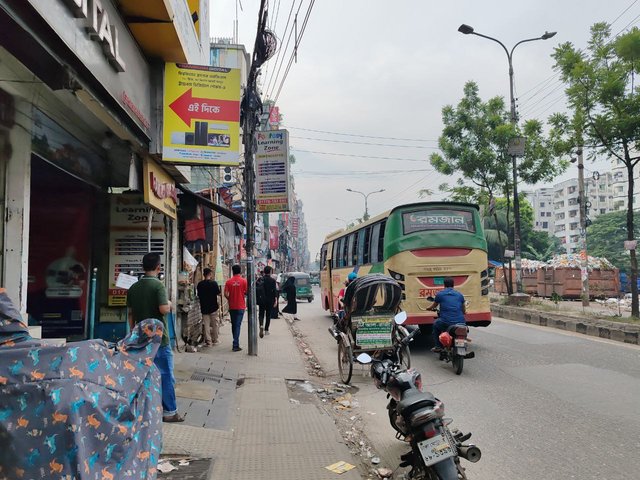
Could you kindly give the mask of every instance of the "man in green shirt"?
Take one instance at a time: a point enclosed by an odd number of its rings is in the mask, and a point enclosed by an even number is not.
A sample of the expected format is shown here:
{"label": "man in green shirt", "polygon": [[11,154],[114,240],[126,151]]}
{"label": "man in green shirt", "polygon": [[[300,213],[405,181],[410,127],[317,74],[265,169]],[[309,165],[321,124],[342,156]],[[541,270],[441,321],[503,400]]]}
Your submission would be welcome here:
{"label": "man in green shirt", "polygon": [[185,420],[177,413],[177,407],[175,391],[175,378],[173,372],[173,353],[170,345],[168,325],[165,315],[171,311],[171,303],[168,299],[166,290],[164,285],[158,278],[161,268],[161,262],[160,255],[156,253],[148,253],[143,258],[142,264],[145,275],[128,289],[127,300],[127,305],[129,309],[129,324],[131,328],[137,323],[145,319],[152,318],[162,321],[164,326],[161,344],[155,357],[154,362],[161,374],[162,390],[163,422],[181,422]]}

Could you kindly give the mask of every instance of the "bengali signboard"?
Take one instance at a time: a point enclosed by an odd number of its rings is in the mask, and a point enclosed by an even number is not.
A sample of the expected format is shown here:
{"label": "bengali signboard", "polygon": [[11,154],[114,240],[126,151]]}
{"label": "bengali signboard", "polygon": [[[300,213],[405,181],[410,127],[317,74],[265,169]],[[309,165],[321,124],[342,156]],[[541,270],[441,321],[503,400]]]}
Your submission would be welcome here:
{"label": "bengali signboard", "polygon": [[177,193],[175,183],[169,175],[151,160],[145,158],[143,167],[144,177],[144,201],[154,208],[173,219],[177,219]]}
{"label": "bengali signboard", "polygon": [[257,144],[256,159],[256,211],[261,212],[280,212],[289,210],[290,185],[289,176],[289,154],[288,131],[284,130],[257,132],[256,137]]}
{"label": "bengali signboard", "polygon": [[240,69],[168,63],[165,66],[165,78],[163,124],[163,161],[192,165],[238,165],[240,158],[239,152],[240,136],[239,132],[240,112]]}
{"label": "bengali signboard", "polygon": [[151,247],[149,251],[148,220],[150,210],[142,195],[130,194],[120,194],[111,196],[110,231],[109,280],[108,289],[108,307],[122,307],[126,306],[127,289],[117,283],[120,273],[128,274],[133,273],[134,278],[143,273],[142,268],[142,257],[150,251],[159,253],[164,265],[165,233],[163,217],[159,214],[154,215],[151,231]]}
{"label": "bengali signboard", "polygon": [[356,333],[356,345],[362,349],[386,348],[392,346],[392,321],[388,315],[384,316],[378,316],[356,317],[352,319],[357,328]]}

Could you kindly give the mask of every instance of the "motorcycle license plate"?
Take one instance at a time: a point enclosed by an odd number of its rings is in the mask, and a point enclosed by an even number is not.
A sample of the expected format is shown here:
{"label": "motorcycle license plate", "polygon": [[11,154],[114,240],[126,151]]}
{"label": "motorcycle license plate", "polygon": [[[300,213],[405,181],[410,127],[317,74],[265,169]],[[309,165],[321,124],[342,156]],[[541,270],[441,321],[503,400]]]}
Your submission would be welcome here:
{"label": "motorcycle license plate", "polygon": [[458,347],[465,347],[466,345],[466,341],[463,339],[455,339],[455,346]]}
{"label": "motorcycle license plate", "polygon": [[449,441],[441,434],[418,443],[418,447],[423,458],[424,462],[427,467],[435,464],[443,460],[455,456],[455,449],[450,445]]}

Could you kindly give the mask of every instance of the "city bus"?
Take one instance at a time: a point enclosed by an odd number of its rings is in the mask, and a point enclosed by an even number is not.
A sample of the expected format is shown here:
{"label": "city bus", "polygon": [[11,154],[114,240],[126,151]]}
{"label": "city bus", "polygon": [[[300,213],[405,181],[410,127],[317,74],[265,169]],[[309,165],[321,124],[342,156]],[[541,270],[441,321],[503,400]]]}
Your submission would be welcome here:
{"label": "city bus", "polygon": [[360,276],[370,273],[384,273],[397,280],[403,290],[401,307],[408,315],[407,323],[417,325],[428,332],[435,319],[435,313],[426,309],[433,303],[426,298],[433,296],[444,287],[443,282],[445,277],[453,277],[455,289],[461,292],[467,301],[466,318],[469,326],[488,326],[491,321],[487,246],[477,205],[457,202],[423,202],[399,206],[358,225],[331,233],[325,239],[321,249],[321,299],[323,308],[334,315],[338,309],[338,294],[350,272],[355,272]]}

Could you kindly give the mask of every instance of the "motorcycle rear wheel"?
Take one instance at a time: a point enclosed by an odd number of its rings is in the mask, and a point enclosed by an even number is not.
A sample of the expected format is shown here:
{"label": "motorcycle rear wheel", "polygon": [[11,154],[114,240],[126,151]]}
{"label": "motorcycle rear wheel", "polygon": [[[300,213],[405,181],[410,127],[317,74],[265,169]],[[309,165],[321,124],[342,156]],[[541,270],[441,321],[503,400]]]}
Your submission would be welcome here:
{"label": "motorcycle rear wheel", "polygon": [[338,343],[338,364],[341,381],[345,384],[349,384],[352,376],[353,368],[353,354],[351,345],[347,345],[341,337]]}
{"label": "motorcycle rear wheel", "polygon": [[463,369],[464,361],[464,357],[460,356],[461,355],[454,354],[452,360],[452,365],[454,369],[456,375],[460,375],[462,373]]}

